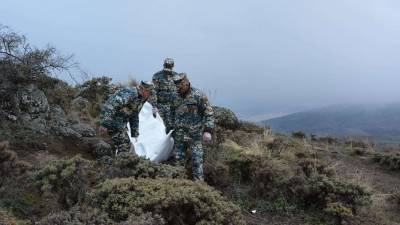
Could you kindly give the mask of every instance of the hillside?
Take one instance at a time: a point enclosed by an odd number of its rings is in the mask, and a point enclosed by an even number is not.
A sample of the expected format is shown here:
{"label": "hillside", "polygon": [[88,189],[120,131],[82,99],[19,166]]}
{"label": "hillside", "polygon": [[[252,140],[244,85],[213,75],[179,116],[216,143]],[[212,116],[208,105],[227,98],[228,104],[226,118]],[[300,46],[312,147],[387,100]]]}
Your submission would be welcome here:
{"label": "hillside", "polygon": [[387,152],[376,151],[370,143],[358,142],[349,143],[341,140],[295,138],[274,133],[262,126],[239,120],[231,110],[214,106],[216,125],[213,135],[213,142],[204,146],[204,166],[205,182],[194,182],[182,167],[169,162],[157,163],[131,153],[115,155],[109,144],[109,138],[101,136],[97,133],[100,106],[117,87],[106,77],[94,78],[74,87],[51,76],[51,71],[47,70],[46,62],[39,58],[29,63],[5,56],[0,58],[0,207],[0,225],[203,225],[325,225],[385,225],[400,224],[400,196],[398,188],[400,184],[400,156],[397,148]]}
{"label": "hillside", "polygon": [[352,136],[374,137],[380,140],[391,141],[400,141],[400,103],[391,103],[393,104],[377,105],[348,105],[334,106],[296,113],[273,119],[262,121],[262,123],[270,125],[274,130],[287,133],[297,130],[302,130],[308,133],[323,135]]}

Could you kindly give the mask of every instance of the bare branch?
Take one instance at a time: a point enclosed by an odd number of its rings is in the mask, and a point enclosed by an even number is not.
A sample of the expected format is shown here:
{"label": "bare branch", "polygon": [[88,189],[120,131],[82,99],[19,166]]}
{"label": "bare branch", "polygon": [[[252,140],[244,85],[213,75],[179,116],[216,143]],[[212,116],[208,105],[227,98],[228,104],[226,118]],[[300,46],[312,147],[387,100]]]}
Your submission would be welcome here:
{"label": "bare branch", "polygon": [[61,72],[66,71],[72,80],[76,82],[76,80],[70,70],[78,68],[78,63],[74,62],[73,55],[68,55],[64,56],[58,53],[54,47],[48,45],[43,49],[39,49],[31,46],[26,40],[26,36],[12,32],[8,27],[0,25],[0,60],[8,60],[16,65],[20,65],[26,75],[35,77],[40,74],[47,74],[53,71]]}

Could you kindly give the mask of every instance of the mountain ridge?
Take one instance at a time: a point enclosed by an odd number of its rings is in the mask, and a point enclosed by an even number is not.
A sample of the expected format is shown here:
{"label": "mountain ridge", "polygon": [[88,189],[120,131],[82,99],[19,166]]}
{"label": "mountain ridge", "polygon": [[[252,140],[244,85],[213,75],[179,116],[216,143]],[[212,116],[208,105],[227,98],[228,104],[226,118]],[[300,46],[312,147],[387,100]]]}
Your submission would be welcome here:
{"label": "mountain ridge", "polygon": [[287,133],[297,130],[301,130],[307,133],[312,133],[320,135],[349,136],[373,137],[379,139],[391,139],[400,140],[400,102],[384,104],[371,104],[335,105],[291,114],[281,117],[262,121],[261,123],[270,125],[276,131]]}

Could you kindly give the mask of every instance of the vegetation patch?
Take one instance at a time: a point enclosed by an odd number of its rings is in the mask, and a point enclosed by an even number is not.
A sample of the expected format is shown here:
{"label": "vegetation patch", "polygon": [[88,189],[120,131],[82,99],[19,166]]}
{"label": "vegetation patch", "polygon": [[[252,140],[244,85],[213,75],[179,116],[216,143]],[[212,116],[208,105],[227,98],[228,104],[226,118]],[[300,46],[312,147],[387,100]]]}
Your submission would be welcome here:
{"label": "vegetation patch", "polygon": [[90,196],[92,206],[102,209],[115,221],[123,221],[128,219],[130,215],[139,215],[149,212],[161,215],[167,224],[234,224],[243,224],[240,214],[239,208],[225,199],[214,189],[202,183],[176,179],[143,179],[122,178],[104,181]]}
{"label": "vegetation patch", "polygon": [[400,170],[400,153],[394,152],[377,152],[379,153],[375,153],[373,157],[373,160],[378,163],[384,167],[388,168],[388,169],[397,171]]}
{"label": "vegetation patch", "polygon": [[84,199],[85,195],[89,188],[92,182],[96,181],[99,178],[93,169],[94,165],[93,161],[86,160],[78,156],[72,158],[67,160],[59,160],[50,162],[47,166],[39,171],[35,177],[36,185],[42,193],[48,192],[48,191],[57,193],[59,196],[59,202],[67,208],[71,207],[78,202]]}
{"label": "vegetation patch", "polygon": [[152,162],[148,159],[132,154],[120,154],[112,160],[111,166],[107,166],[107,177],[110,178],[133,177],[136,178],[185,178],[185,171],[183,167],[175,167],[170,165],[164,164],[160,164]]}

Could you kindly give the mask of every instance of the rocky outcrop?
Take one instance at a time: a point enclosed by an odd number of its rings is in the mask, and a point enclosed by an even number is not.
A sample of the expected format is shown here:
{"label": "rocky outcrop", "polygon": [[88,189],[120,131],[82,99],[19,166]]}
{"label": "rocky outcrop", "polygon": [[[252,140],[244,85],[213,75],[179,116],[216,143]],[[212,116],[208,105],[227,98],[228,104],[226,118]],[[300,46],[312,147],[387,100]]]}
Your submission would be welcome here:
{"label": "rocky outcrop", "polygon": [[233,111],[227,108],[215,106],[213,106],[214,115],[215,119],[215,123],[220,126],[224,128],[230,129],[234,129],[238,127],[239,125],[239,121]]}
{"label": "rocky outcrop", "polygon": [[17,91],[14,99],[16,110],[23,115],[32,118],[32,119],[41,117],[42,118],[46,118],[49,112],[49,106],[46,95],[34,85],[29,85],[22,88]]}

